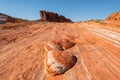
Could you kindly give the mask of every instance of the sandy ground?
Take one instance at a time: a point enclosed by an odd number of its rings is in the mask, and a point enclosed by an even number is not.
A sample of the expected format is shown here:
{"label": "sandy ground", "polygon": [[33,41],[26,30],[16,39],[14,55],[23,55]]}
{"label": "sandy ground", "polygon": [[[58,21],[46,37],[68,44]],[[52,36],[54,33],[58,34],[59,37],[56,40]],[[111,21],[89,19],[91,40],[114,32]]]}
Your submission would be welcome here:
{"label": "sandy ground", "polygon": [[[30,25],[26,27],[13,28],[9,29],[1,29],[0,32],[0,80],[119,80],[120,78],[120,36],[119,32],[111,28],[109,29],[102,27],[91,25],[80,23],[50,23],[40,22],[42,23],[37,23]],[[82,43],[76,45],[72,48],[67,51],[70,52],[74,54],[77,58],[78,59],[76,65],[72,68],[63,74],[62,75],[54,76],[50,76],[45,74],[44,71],[44,66],[43,62],[44,58],[44,53],[43,44],[47,41],[56,39],[61,38],[66,35],[71,35],[77,37],[81,42]]]}

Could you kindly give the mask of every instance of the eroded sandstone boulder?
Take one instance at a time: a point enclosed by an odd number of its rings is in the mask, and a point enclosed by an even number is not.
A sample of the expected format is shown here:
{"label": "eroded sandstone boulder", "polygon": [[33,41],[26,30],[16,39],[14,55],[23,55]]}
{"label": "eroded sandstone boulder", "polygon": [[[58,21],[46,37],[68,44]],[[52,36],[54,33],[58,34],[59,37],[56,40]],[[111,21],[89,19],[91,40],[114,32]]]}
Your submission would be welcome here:
{"label": "eroded sandstone boulder", "polygon": [[51,75],[57,75],[62,74],[68,70],[68,69],[72,68],[75,64],[77,60],[76,56],[75,56],[71,53],[65,51],[65,50],[70,48],[74,46],[76,44],[71,42],[72,41],[67,40],[63,40],[59,39],[62,41],[58,42],[58,39],[55,43],[55,41],[51,41],[47,42],[44,46],[45,52],[46,50],[45,54],[45,58],[44,62],[45,68],[45,73],[49,73]]}
{"label": "eroded sandstone boulder", "polygon": [[56,22],[73,22],[69,19],[68,19],[61,15],[58,15],[57,13],[45,11],[40,11],[41,20],[40,18],[41,21]]}

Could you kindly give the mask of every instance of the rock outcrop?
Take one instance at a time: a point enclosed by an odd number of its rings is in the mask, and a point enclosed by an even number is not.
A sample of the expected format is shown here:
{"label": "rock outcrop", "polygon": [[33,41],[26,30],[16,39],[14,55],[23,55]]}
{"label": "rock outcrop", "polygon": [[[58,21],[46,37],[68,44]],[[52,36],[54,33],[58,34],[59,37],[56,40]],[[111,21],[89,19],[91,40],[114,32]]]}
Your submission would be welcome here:
{"label": "rock outcrop", "polygon": [[114,13],[109,16],[107,16],[109,17],[105,20],[110,21],[120,22],[120,11],[119,11],[115,13]]}
{"label": "rock outcrop", "polygon": [[[58,42],[58,44],[56,44],[51,41],[52,42],[47,42],[44,46],[46,52],[45,53],[45,58],[44,62],[45,66],[45,73],[49,73],[51,75],[55,75],[62,74],[68,70],[68,69],[72,68],[75,64],[77,60],[77,59],[73,54],[66,52],[65,52],[63,47],[64,45],[60,44],[63,42]],[[64,41],[63,44],[65,44],[65,50],[66,49],[68,49],[74,46],[76,44],[74,43],[73,42],[74,45],[69,45],[72,44],[72,41],[71,43],[68,39],[67,42],[63,40]]]}
{"label": "rock outcrop", "polygon": [[73,22],[69,19],[68,19],[61,15],[58,15],[57,13],[45,11],[40,11],[41,20],[40,18],[41,21],[54,22]]}
{"label": "rock outcrop", "polygon": [[21,22],[21,21],[15,18],[8,16],[6,18],[7,23],[8,22],[17,23]]}
{"label": "rock outcrop", "polygon": [[23,19],[13,17],[5,14],[0,13],[0,24],[11,23],[18,23],[28,21]]}

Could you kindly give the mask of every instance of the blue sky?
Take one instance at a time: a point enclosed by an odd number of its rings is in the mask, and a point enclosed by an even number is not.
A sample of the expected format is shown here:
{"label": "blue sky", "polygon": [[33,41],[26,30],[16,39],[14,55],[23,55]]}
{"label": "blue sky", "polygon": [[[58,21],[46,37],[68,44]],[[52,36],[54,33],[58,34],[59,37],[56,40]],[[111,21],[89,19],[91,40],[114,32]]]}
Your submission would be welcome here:
{"label": "blue sky", "polygon": [[44,10],[56,12],[63,15],[68,18],[72,19],[74,21],[88,20],[95,19],[105,19],[108,15],[112,13],[120,10],[120,0],[0,0],[0,12],[3,13],[16,17],[22,18],[26,19],[35,20],[40,18],[39,12],[40,10]]}

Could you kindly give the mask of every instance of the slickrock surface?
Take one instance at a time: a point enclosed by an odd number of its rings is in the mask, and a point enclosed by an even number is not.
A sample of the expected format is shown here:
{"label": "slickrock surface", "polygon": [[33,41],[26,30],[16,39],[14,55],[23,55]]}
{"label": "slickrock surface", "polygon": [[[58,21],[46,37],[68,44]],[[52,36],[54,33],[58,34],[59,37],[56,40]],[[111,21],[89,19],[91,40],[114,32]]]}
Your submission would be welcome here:
{"label": "slickrock surface", "polygon": [[[0,29],[0,80],[119,80],[120,78],[120,28],[115,29],[117,28],[110,27],[110,29],[92,25],[88,25],[87,23],[45,23],[41,22],[25,27],[14,28],[8,29]],[[71,35],[76,37],[82,42],[78,44],[77,44],[73,47],[67,50],[67,52],[70,52],[74,54],[77,58],[77,63],[69,70],[64,73],[64,74],[56,76],[50,76],[45,74],[44,71],[44,67],[43,63],[44,57],[44,51],[45,53],[43,46],[47,41],[51,41],[56,39],[61,38],[66,35]]]}
{"label": "slickrock surface", "polygon": [[41,21],[54,22],[73,22],[71,20],[66,18],[62,15],[58,15],[57,13],[45,11],[40,11],[41,20],[40,18]]}

